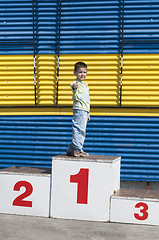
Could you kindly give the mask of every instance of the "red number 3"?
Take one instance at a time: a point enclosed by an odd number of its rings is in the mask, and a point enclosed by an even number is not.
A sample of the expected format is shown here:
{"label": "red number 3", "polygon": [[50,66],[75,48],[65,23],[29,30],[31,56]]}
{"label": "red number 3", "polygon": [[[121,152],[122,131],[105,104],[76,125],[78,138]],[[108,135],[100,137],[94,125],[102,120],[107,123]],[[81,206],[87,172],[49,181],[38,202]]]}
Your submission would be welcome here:
{"label": "red number 3", "polygon": [[148,205],[147,204],[143,202],[140,202],[136,204],[135,207],[135,208],[139,208],[142,207],[142,209],[140,209],[140,213],[142,213],[141,217],[139,214],[135,213],[134,216],[137,220],[146,220],[148,218],[148,214],[147,209],[148,211]]}
{"label": "red number 3", "polygon": [[32,207],[32,201],[28,201],[24,200],[23,199],[31,195],[33,191],[33,187],[32,186],[29,182],[25,181],[20,181],[18,182],[14,185],[14,189],[12,190],[16,191],[20,191],[21,186],[22,187],[25,187],[26,191],[25,189],[25,192],[18,196],[13,202],[13,206],[19,206],[28,207]]}

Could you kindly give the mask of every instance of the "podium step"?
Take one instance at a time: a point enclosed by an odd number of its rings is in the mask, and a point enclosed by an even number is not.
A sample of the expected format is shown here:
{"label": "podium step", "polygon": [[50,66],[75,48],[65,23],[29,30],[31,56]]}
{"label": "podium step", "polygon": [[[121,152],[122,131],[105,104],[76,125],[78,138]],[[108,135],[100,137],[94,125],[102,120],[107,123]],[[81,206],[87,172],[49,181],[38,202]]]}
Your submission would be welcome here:
{"label": "podium step", "polygon": [[159,210],[159,190],[152,190],[126,189],[125,188],[118,190],[116,193],[111,196],[111,202],[110,221],[112,222],[129,223],[142,224],[159,225],[159,216],[158,218]]}
{"label": "podium step", "polygon": [[0,170],[0,190],[1,194],[0,197],[0,213],[14,214],[23,215],[38,216],[49,217],[50,201],[50,189],[51,169],[41,168],[24,167],[18,166],[12,166],[14,167],[7,168]]}
{"label": "podium step", "polygon": [[120,187],[120,157],[116,156],[108,156],[92,155],[88,157],[82,158],[72,157],[61,155],[52,158],[52,176],[51,207],[51,217],[56,218],[76,219],[80,220],[99,221],[109,221],[110,197],[114,191],[117,191]]}
{"label": "podium step", "polygon": [[114,193],[112,197],[114,198],[118,197],[119,198],[128,197],[126,198],[143,199],[155,199],[159,201],[159,190],[154,190],[138,189],[134,189],[123,188],[119,189],[115,194]]}

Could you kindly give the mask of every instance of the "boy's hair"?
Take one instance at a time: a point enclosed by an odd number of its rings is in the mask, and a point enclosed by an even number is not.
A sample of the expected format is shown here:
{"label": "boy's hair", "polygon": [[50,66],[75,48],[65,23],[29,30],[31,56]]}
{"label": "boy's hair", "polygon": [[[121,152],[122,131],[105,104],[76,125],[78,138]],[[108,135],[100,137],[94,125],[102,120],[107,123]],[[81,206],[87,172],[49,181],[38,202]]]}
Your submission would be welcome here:
{"label": "boy's hair", "polygon": [[77,72],[79,68],[86,68],[87,70],[87,65],[83,62],[77,62],[74,66],[74,71]]}

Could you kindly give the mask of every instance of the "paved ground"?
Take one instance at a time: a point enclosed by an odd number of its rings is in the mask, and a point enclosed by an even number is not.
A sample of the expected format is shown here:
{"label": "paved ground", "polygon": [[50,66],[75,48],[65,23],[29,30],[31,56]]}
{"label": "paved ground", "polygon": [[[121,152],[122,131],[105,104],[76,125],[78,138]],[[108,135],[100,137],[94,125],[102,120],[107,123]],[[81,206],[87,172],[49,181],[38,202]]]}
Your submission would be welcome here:
{"label": "paved ground", "polygon": [[159,240],[159,227],[157,226],[136,225],[111,223],[95,222],[84,221],[68,220],[54,219],[38,217],[21,216],[0,214],[0,240],[89,240],[150,240]]}

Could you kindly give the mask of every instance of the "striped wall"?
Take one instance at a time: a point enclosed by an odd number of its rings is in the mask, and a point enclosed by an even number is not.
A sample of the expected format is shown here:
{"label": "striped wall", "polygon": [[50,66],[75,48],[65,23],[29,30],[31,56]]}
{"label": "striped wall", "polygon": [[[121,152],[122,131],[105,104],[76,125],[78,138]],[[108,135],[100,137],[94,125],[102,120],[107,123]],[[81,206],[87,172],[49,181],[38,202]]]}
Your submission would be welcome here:
{"label": "striped wall", "polygon": [[[159,131],[158,127],[159,117],[119,117],[108,116],[104,117],[97,116],[93,116],[88,124],[87,131],[87,135],[85,145],[85,150],[92,154],[123,156],[122,157],[121,180],[127,180],[152,181],[159,181]],[[51,156],[59,154],[64,154],[71,139],[71,116],[34,116],[0,116],[0,154],[1,158],[0,165],[1,168],[16,165],[22,166],[51,167]]]}
{"label": "striped wall", "polygon": [[[122,157],[121,176],[122,180],[159,181],[158,172],[159,167],[158,138],[159,126],[158,122],[159,112],[159,46],[159,0],[125,0],[123,10],[123,0],[82,0],[78,1],[58,0],[8,0],[0,2],[0,109],[0,168],[16,165],[24,166],[51,167],[51,155],[64,154],[71,139],[72,102],[70,84],[74,79],[73,70],[74,62],[83,61],[88,64],[88,74],[86,80],[89,84],[91,103],[91,120],[88,124],[85,150],[93,154],[116,155]],[[120,94],[122,40],[123,42],[123,71],[122,100]],[[124,13],[124,30],[122,36],[123,11]],[[59,83],[56,82],[59,69]]]}
{"label": "striped wall", "polygon": [[[35,50],[36,54],[56,54],[58,46],[58,19],[59,15],[58,11],[59,5],[59,1],[57,0],[10,0],[1,1],[0,2],[0,36],[1,34],[0,43],[0,55],[22,55],[26,54],[29,55],[33,55],[33,43],[35,43]],[[34,34],[32,33],[34,29]]]}
{"label": "striped wall", "polygon": [[[59,104],[64,105],[69,105],[72,103],[71,94],[71,90],[68,84],[74,79],[73,70],[74,63],[78,61],[85,61],[88,66],[88,74],[86,80],[89,84],[90,92],[91,106],[116,106],[116,107],[120,105],[120,95],[119,97],[120,89],[120,55],[110,54],[104,54],[100,55],[60,55],[60,70],[59,93]],[[157,107],[159,104],[159,97],[158,93],[159,89],[159,54],[124,54],[123,78],[122,99],[122,106],[126,107],[130,106],[137,107],[144,107],[148,106],[152,107]]]}
{"label": "striped wall", "polygon": [[[0,98],[0,106],[35,106],[35,98],[34,77],[34,70],[33,55],[0,55]],[[35,59],[36,61],[36,83],[37,105],[52,105],[56,103],[56,68],[57,56],[53,55],[36,55]]]}
{"label": "striped wall", "polygon": [[[58,102],[59,106],[72,106],[72,101],[70,83],[74,80],[73,67],[75,62],[80,61],[85,61],[88,66],[88,74],[86,80],[89,83],[91,104],[93,106],[114,106],[118,107],[120,103],[120,55],[113,54],[79,55],[72,55],[62,54],[60,58],[59,85],[58,92]],[[124,54],[123,78],[122,101],[122,106],[126,107],[130,106],[135,107],[157,107],[159,104],[159,97],[158,93],[159,89],[159,54]],[[33,60],[33,56],[29,55],[0,55],[0,106],[35,106],[34,85],[34,79],[33,75],[34,69]],[[37,100],[37,105],[42,106],[56,106],[57,88],[57,55],[43,55],[36,55],[36,76],[37,84],[36,88]]]}

